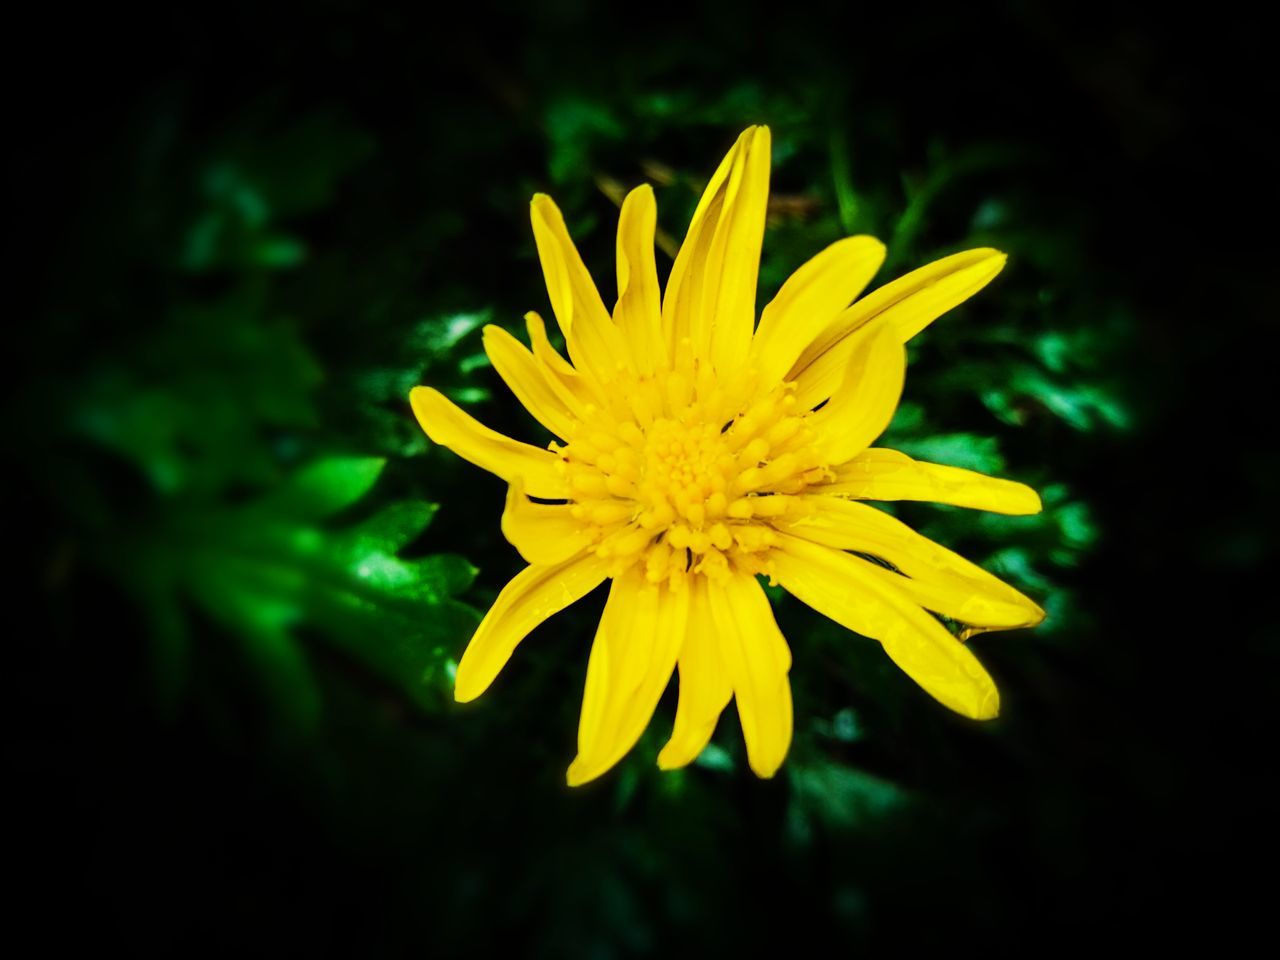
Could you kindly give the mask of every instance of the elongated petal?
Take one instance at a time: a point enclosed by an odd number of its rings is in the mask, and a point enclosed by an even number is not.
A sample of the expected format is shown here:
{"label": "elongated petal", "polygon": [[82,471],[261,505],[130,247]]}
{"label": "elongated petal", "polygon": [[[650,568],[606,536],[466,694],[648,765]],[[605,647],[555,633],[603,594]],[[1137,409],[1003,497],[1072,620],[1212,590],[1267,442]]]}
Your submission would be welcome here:
{"label": "elongated petal", "polygon": [[853,348],[848,339],[854,332],[870,324],[887,327],[904,343],[938,317],[978,292],[1003,269],[1007,256],[999,251],[983,248],[963,252],[938,260],[877,289],[841,313],[806,349],[792,368],[788,378],[797,381],[797,399],[802,406],[811,407],[832,395],[839,384]]}
{"label": "elongated petal", "polygon": [[551,565],[563,562],[580,553],[592,543],[591,529],[572,516],[570,504],[544,504],[531,502],[524,494],[522,481],[518,479],[510,484],[501,523],[502,533],[528,563],[535,565]]}
{"label": "elongated petal", "polygon": [[592,553],[588,552],[561,563],[548,566],[529,566],[515,576],[503,589],[475,632],[458,666],[455,681],[455,699],[460,702],[472,701],[486,690],[510,658],[517,645],[540,623],[587,594],[607,577],[607,564]]}
{"label": "elongated petal", "polygon": [[756,317],[756,292],[767,209],[771,163],[771,134],[768,127],[756,128],[754,137],[743,145],[741,183],[735,186],[731,180],[706,264],[709,283],[704,286],[701,309],[695,321],[695,331],[700,323],[706,332],[695,336],[695,344],[705,339],[709,344],[709,356],[716,370],[723,374],[735,372],[742,367],[749,350]]}
{"label": "elongated petal", "polygon": [[568,346],[570,357],[578,371],[592,377],[600,384],[611,383],[617,369],[630,367],[630,355],[602,300],[592,279],[569,235],[560,211],[550,197],[539,193],[531,202],[531,219],[537,248],[553,309]]}
{"label": "elongated petal", "polygon": [[673,671],[686,628],[689,590],[670,591],[666,586],[655,586],[633,574],[615,580],[592,647],[580,720],[578,754],[567,773],[569,786],[577,786],[603,774],[630,750],[647,725]]}
{"label": "elongated petal", "polygon": [[674,360],[683,341],[692,338],[691,325],[693,313],[701,298],[700,290],[706,273],[701,264],[704,255],[699,252],[708,246],[723,205],[723,193],[732,168],[737,164],[745,140],[754,134],[754,127],[742,133],[711,177],[693,213],[687,233],[673,263],[662,301],[662,323],[668,346],[668,355]]}
{"label": "elongated petal", "polygon": [[560,400],[580,419],[584,417],[589,406],[600,406],[601,395],[596,384],[581,375],[551,344],[547,336],[545,322],[536,311],[531,311],[525,314],[526,325],[534,357],[542,369],[548,384]]}
{"label": "elongated petal", "polygon": [[623,203],[619,220],[617,240],[617,271],[619,298],[614,313],[615,322],[626,340],[641,374],[650,375],[666,362],[667,350],[661,319],[661,297],[656,267],[654,241],[657,212],[652,187],[643,184],[629,193]]}
{"label": "elongated petal", "polygon": [[770,166],[771,137],[767,127],[752,127],[744,131],[707,186],[673,267],[663,304],[663,322],[674,357],[682,339],[689,337],[695,357],[709,359],[723,375],[738,370],[747,354],[754,324],[755,294],[766,212]]}
{"label": "elongated petal", "polygon": [[608,314],[593,280],[569,234],[561,212],[551,197],[544,194],[536,194],[531,201],[530,214],[537,249],[553,310],[563,332],[567,332],[581,315],[598,321],[607,318]]}
{"label": "elongated petal", "polygon": [[531,495],[548,499],[560,499],[569,497],[568,486],[556,468],[557,458],[551,452],[509,438],[486,427],[467,414],[433,388],[419,386],[410,391],[411,406],[421,426],[433,442],[449,448],[464,459],[510,482],[521,477]]}
{"label": "elongated petal", "polygon": [[870,448],[834,469],[835,479],[816,488],[821,493],[858,499],[889,501],[927,501],[1011,515],[1037,514],[1042,508],[1039,496],[1032,488],[1017,482],[988,476],[965,469],[915,460],[898,451],[882,448]]}
{"label": "elongated petal", "polygon": [[851,550],[885,559],[905,577],[867,563],[868,572],[903,590],[924,607],[979,629],[973,631],[1034,626],[1044,619],[1044,611],[1030,599],[970,561],[923,536],[895,518],[871,506],[834,497],[808,495],[800,499],[806,509],[783,516],[773,523],[777,528],[810,541],[843,550]]}
{"label": "elongated petal", "polygon": [[579,372],[551,345],[547,335],[545,321],[536,311],[530,311],[525,314],[526,327],[534,356],[550,370],[564,378],[577,377]]}
{"label": "elongated petal", "polygon": [[769,601],[754,576],[734,575],[722,582],[712,582],[709,586],[712,613],[718,636],[718,648],[732,685],[747,748],[750,766],[759,777],[770,778],[782,763],[790,746],[793,724],[792,702],[788,673],[791,663],[790,651],[776,624]]}
{"label": "elongated petal", "polygon": [[718,650],[717,632],[712,616],[706,578],[694,577],[686,590],[689,595],[688,627],[678,656],[679,676],[679,698],[673,731],[670,739],[658,756],[658,766],[663,769],[672,769],[684,766],[697,758],[711,738],[720,716],[732,697],[733,690]]}
{"label": "elongated petal", "polygon": [[890,658],[925,690],[948,708],[974,719],[987,719],[998,715],[999,699],[995,684],[969,649],[904,593],[890,588],[879,579],[865,576],[864,561],[842,552],[783,534],[773,558],[776,581],[803,602],[851,630],[880,641]]}
{"label": "elongated petal", "polygon": [[880,267],[885,257],[885,246],[872,236],[854,236],[837,241],[797,269],[783,285],[777,295],[764,309],[752,342],[751,358],[763,384],[771,384],[783,378],[814,339],[858,296]]}
{"label": "elongated petal", "polygon": [[563,398],[556,393],[536,357],[507,331],[494,325],[487,325],[484,330],[484,344],[486,352],[495,369],[522,404],[543,426],[562,439],[569,438],[575,419],[574,414]]}
{"label": "elongated petal", "polygon": [[873,330],[859,337],[843,381],[827,404],[808,418],[809,425],[818,432],[820,448],[832,463],[845,462],[867,448],[887,427],[901,398],[905,378],[906,350],[889,330]]}

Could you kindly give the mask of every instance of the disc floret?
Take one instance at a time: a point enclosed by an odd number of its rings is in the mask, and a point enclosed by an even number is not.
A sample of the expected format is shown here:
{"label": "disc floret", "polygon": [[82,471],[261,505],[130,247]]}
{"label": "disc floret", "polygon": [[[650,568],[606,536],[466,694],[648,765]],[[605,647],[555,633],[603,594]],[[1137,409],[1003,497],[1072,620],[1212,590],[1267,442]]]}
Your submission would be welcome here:
{"label": "disc floret", "polygon": [[[681,588],[691,574],[720,579],[733,573],[769,573],[768,550],[778,542],[769,521],[803,508],[795,495],[830,476],[804,412],[797,410],[793,384],[784,383],[744,404],[756,374],[747,370],[730,390],[699,369],[692,391],[657,391],[647,377],[623,388],[627,397],[663,399],[659,404],[611,403],[612,412],[592,406],[565,446],[553,444],[573,497],[570,502],[572,517],[593,528],[596,555],[611,562],[611,576],[618,576],[639,563],[648,582]],[[670,380],[674,374],[663,371],[659,379]]]}

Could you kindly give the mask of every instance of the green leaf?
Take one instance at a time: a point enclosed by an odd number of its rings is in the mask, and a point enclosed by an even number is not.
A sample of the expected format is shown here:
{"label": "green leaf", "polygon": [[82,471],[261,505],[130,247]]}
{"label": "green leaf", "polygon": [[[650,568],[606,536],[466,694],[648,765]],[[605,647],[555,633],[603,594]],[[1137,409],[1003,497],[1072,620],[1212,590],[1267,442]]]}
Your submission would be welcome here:
{"label": "green leaf", "polygon": [[492,321],[492,312],[487,310],[448,314],[442,317],[423,319],[416,324],[406,341],[409,349],[415,352],[424,352],[437,358],[447,356],[457,344],[478,328]]}
{"label": "green leaf", "polygon": [[409,592],[416,598],[434,602],[459,595],[467,590],[475,580],[478,569],[463,557],[453,554],[437,554],[407,563],[416,575]]}
{"label": "green leaf", "polygon": [[814,763],[792,762],[789,770],[796,808],[806,819],[814,818],[828,826],[853,827],[867,819],[884,815],[902,804],[907,797],[902,788],[893,783],[856,769],[825,760]]}
{"label": "green leaf", "polygon": [[368,492],[384,465],[380,459],[329,457],[301,468],[265,496],[237,506],[186,500],[170,509],[159,527],[133,532],[138,568],[153,571],[152,577],[126,580],[153,622],[168,632],[158,637],[157,657],[164,655],[169,634],[183,635],[180,602],[184,598],[237,639],[286,728],[301,735],[316,728],[320,714],[319,693],[299,642],[304,636],[322,639],[394,684],[422,706],[439,706],[449,687],[448,663],[479,623],[479,613],[456,598],[471,586],[477,569],[463,557],[444,553],[404,561],[394,554],[426,529],[437,508],[432,503],[400,502],[387,505],[363,521],[335,530],[324,519],[355,503]]}
{"label": "green leaf", "polygon": [[315,461],[294,474],[270,499],[267,506],[298,517],[319,518],[334,514],[355,503],[365,495],[377,480],[385,464],[384,458],[356,457],[330,457]]}
{"label": "green leaf", "polygon": [[377,552],[395,553],[420,535],[429,525],[439,508],[439,504],[423,501],[401,501],[385,507],[372,517],[349,530],[344,536],[353,542],[355,551],[360,554]]}

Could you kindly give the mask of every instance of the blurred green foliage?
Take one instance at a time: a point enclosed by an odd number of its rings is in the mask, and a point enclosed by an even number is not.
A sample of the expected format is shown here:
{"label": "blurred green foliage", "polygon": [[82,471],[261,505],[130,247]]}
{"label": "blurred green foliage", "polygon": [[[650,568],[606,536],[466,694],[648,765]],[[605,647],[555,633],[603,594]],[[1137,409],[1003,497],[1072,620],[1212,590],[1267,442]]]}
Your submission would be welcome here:
{"label": "blurred green foliage", "polygon": [[181,287],[159,317],[107,351],[93,354],[89,367],[35,387],[63,409],[63,431],[87,443],[80,456],[99,448],[135,474],[143,487],[117,488],[94,475],[95,463],[60,462],[61,509],[79,523],[85,556],[133,596],[149,628],[156,693],[165,710],[173,712],[188,680],[188,613],[199,611],[232,643],[272,705],[273,723],[290,736],[314,733],[324,708],[300,630],[323,639],[392,684],[423,709],[437,708],[449,694],[452,651],[479,621],[474,608],[462,601],[477,569],[456,553],[398,556],[426,530],[438,506],[424,499],[368,498],[386,464],[381,452],[422,452],[421,440],[390,442],[378,434],[398,435],[371,407],[400,401],[430,362],[467,366],[449,352],[483,316],[426,321],[412,327],[403,352],[419,358],[408,370],[361,375],[352,403],[370,418],[365,436],[321,437],[315,396],[324,372],[295,324],[276,316],[278,274],[305,266],[307,244],[290,223],[333,202],[334,185],[369,152],[370,140],[352,127],[316,115],[262,139],[237,133],[220,140],[192,175],[198,182],[189,207],[175,211],[185,237],[177,263],[164,258],[149,267],[178,276]]}
{"label": "blurred green foliage", "polygon": [[[312,732],[321,719],[321,696],[298,634],[303,627],[392,682],[422,709],[437,709],[448,695],[450,658],[459,654],[484,600],[501,582],[488,577],[479,598],[465,599],[477,569],[454,552],[401,560],[396,553],[423,537],[437,503],[371,492],[388,456],[410,472],[429,446],[404,409],[410,387],[428,381],[488,418],[522,416],[489,369],[477,338],[480,327],[496,319],[519,333],[517,298],[476,290],[471,309],[418,318],[406,310],[394,320],[395,344],[369,366],[329,363],[352,421],[341,430],[323,429],[315,397],[326,375],[303,331],[307,318],[279,319],[277,286],[309,283],[307,220],[339,202],[341,183],[369,164],[374,139],[350,124],[318,114],[266,134],[227,133],[194,170],[178,260],[153,265],[189,278],[162,317],[113,354],[96,355],[67,411],[67,427],[137,471],[150,488],[123,531],[115,504],[97,503],[90,556],[137,598],[152,629],[157,682],[170,702],[185,682],[185,607],[199,608],[240,648],[290,729]],[[622,104],[570,95],[546,103],[547,177],[566,188],[565,208],[589,260],[604,265],[612,253],[607,209],[588,188],[598,179],[629,175],[611,165],[660,156],[664,137],[708,129],[706,157],[686,170],[660,161],[663,226],[675,238],[731,128],[711,118],[766,117],[775,122],[775,193],[762,276],[762,303],[802,260],[845,232],[871,232],[889,239],[893,256],[885,276],[962,247],[1016,240],[1016,223],[997,186],[1017,166],[1017,151],[984,146],[954,156],[935,148],[924,171],[895,183],[864,182],[851,167],[849,133],[811,120],[798,102],[748,86],[678,108],[660,96]],[[1059,421],[1076,432],[1125,428],[1128,415],[1105,381],[1104,331],[1070,326],[1055,307],[1054,277],[1018,260],[1009,277],[915,341],[908,396],[883,443],[917,457],[1026,480],[1045,489],[1045,513],[1035,518],[1011,518],[952,510],[912,510],[928,535],[966,550],[1042,599],[1053,614],[1041,635],[1069,627],[1075,606],[1052,570],[1075,565],[1096,537],[1086,505],[1053,477],[1052,464],[1004,455],[1005,441],[1033,423]],[[445,471],[466,485],[469,467],[446,453],[433,456],[422,487],[448,511],[472,509],[446,494]],[[853,783],[828,770],[829,760],[801,737],[789,768],[811,783]],[[950,200],[965,231],[935,246],[931,213]],[[505,272],[523,271],[522,290],[537,286],[528,258],[477,248]],[[477,504],[472,524],[497,527],[498,506]],[[1126,327],[1114,305],[1106,338],[1114,350]],[[738,762],[737,736],[720,745],[721,766]],[[194,282],[207,276],[225,289],[211,298]],[[995,186],[980,191],[970,185],[985,174]],[[89,483],[93,473],[77,469],[77,484]],[[607,290],[610,270],[596,271]],[[371,515],[351,523],[354,508]],[[814,791],[798,790],[802,807]]]}

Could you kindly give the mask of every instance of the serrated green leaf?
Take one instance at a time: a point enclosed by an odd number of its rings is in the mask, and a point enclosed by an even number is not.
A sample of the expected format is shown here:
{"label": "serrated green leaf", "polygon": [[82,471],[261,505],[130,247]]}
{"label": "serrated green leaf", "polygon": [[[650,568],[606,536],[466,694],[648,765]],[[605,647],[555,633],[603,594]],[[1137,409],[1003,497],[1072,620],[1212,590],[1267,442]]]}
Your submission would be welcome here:
{"label": "serrated green leaf", "polygon": [[388,505],[367,520],[344,532],[343,537],[351,542],[357,554],[379,552],[394,554],[420,535],[428,526],[439,509],[439,504],[423,501],[401,501]]}
{"label": "serrated green leaf", "polygon": [[438,601],[459,595],[467,590],[475,580],[478,569],[463,557],[453,554],[437,554],[418,560],[408,561],[408,565],[417,575],[412,587],[412,596],[431,601]]}

